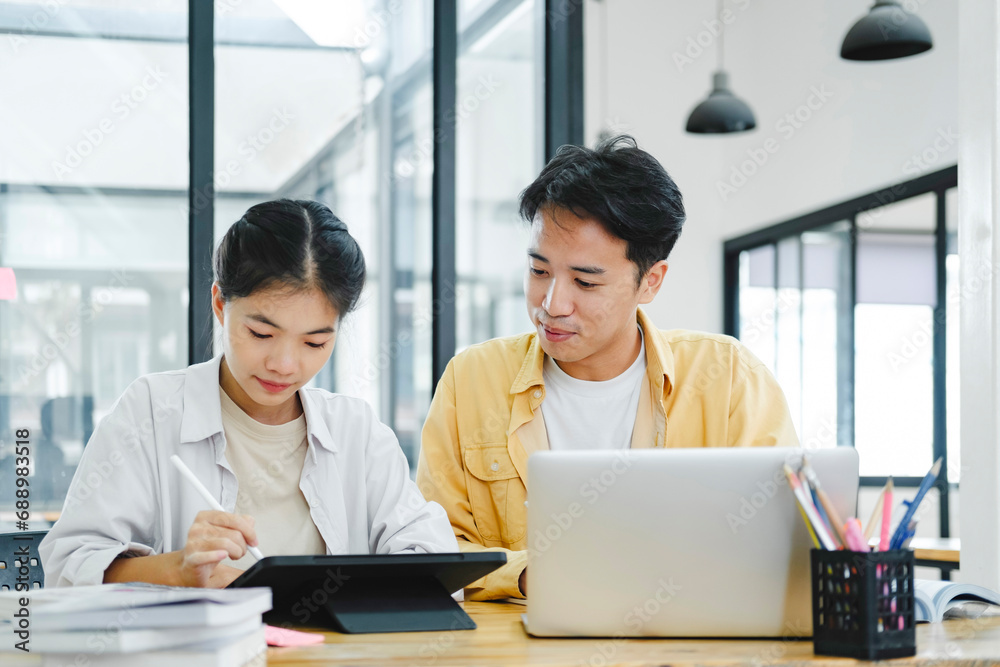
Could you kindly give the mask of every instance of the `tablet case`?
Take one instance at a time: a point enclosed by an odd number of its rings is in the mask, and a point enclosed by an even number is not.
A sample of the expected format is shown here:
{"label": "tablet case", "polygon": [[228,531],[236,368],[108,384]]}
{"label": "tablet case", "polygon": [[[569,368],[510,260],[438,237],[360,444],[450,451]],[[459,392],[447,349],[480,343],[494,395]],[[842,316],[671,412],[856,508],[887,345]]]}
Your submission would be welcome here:
{"label": "tablet case", "polygon": [[273,607],[263,618],[270,625],[318,627],[349,633],[366,633],[473,629],[477,626],[450,595],[506,563],[506,555],[501,552],[465,553],[266,557],[252,566],[233,582],[230,587],[268,586],[272,589]]}

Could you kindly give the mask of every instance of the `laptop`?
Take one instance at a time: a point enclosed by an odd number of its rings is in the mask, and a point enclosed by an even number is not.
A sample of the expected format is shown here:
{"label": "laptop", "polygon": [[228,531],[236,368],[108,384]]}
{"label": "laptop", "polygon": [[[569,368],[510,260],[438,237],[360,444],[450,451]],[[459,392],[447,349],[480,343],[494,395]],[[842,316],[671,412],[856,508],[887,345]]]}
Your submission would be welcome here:
{"label": "laptop", "polygon": [[[812,542],[782,468],[785,462],[798,471],[804,450],[797,448],[693,448],[689,449],[538,452],[528,459],[528,545],[526,630],[534,636],[681,637],[809,637],[812,631],[809,565]],[[841,518],[855,516],[859,477],[858,454],[852,446],[810,450],[806,456]]]}

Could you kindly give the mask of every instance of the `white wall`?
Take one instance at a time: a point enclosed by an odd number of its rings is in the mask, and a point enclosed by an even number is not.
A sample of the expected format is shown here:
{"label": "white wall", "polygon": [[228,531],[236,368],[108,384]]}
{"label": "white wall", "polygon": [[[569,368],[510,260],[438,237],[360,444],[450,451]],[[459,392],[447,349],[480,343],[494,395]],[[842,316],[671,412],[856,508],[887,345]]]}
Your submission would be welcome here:
{"label": "white wall", "polygon": [[[722,240],[957,162],[958,96],[958,3],[935,0],[906,0],[929,25],[936,45],[930,52],[906,59],[873,63],[850,62],[839,59],[840,42],[848,29],[872,5],[868,0],[828,1],[817,3],[725,1],[733,17],[726,34],[726,65],[734,92],[748,103],[756,114],[758,126],[753,132],[719,136],[688,135],[683,130],[689,112],[709,93],[711,74],[716,66],[715,40],[706,26],[714,17],[715,2],[664,2],[660,0],[589,0],[585,6],[587,143],[592,146],[601,130],[630,133],[663,163],[683,192],[689,218],[672,258],[667,286],[648,311],[660,326],[722,331]],[[797,113],[806,121],[791,123],[785,115]],[[743,183],[733,169],[752,173]],[[764,165],[745,163],[753,152]],[[774,153],[761,152],[768,138]],[[697,40],[710,45],[698,54]],[[723,183],[736,189],[719,192]]]}
{"label": "white wall", "polygon": [[1000,370],[997,360],[1000,343],[1000,170],[1000,151],[997,140],[1000,123],[1000,94],[998,56],[1000,45],[996,28],[1000,12],[995,0],[966,0],[962,2],[961,90],[963,139],[961,149],[959,196],[959,252],[962,259],[960,274],[962,300],[961,319],[961,458],[963,463],[961,488],[962,508],[962,579],[1000,591],[1000,407]]}

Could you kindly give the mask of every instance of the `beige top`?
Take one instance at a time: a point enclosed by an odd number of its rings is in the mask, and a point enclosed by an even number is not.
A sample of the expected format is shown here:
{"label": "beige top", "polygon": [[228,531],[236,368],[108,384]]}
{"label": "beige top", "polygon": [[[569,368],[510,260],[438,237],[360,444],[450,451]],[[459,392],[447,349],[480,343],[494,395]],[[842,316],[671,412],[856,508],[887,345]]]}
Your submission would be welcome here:
{"label": "beige top", "polygon": [[[327,554],[326,545],[311,517],[308,503],[299,486],[307,449],[307,428],[304,414],[292,421],[282,425],[265,425],[251,418],[220,388],[222,421],[226,443],[225,456],[238,480],[238,491],[234,513],[253,515],[260,549],[264,556]],[[236,562],[226,559],[222,563],[245,570],[257,561],[248,553]]]}

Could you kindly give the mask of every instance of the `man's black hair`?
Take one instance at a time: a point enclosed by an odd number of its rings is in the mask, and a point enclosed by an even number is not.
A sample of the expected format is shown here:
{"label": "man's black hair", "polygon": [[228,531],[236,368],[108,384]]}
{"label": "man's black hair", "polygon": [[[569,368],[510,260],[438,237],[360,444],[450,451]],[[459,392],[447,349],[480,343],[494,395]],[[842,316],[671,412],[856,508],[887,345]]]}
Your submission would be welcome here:
{"label": "man's black hair", "polygon": [[632,136],[620,135],[602,142],[594,149],[570,145],[562,146],[534,181],[520,195],[520,215],[530,224],[540,209],[551,207],[567,209],[579,217],[592,218],[601,223],[609,233],[627,242],[627,258],[635,264],[638,284],[656,262],[667,258],[679,236],[686,217],[681,194],[673,180],[653,156],[638,148]]}

